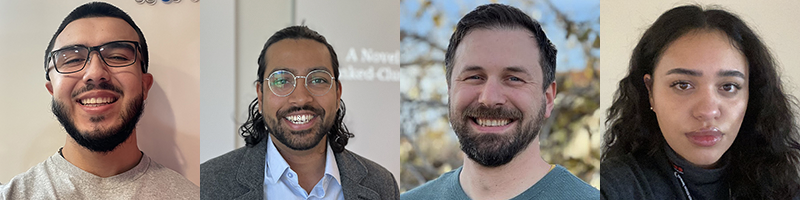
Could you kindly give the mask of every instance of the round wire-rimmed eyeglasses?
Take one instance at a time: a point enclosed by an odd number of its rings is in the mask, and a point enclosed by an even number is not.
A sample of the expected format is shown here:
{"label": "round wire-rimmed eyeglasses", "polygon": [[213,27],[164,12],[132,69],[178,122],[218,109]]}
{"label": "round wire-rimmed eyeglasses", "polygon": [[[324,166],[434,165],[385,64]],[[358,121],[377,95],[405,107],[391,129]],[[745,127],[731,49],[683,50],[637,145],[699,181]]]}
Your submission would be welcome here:
{"label": "round wire-rimmed eyeglasses", "polygon": [[310,72],[305,76],[296,76],[291,72],[284,70],[279,70],[271,73],[265,81],[272,93],[280,97],[285,97],[290,95],[296,87],[297,79],[302,78],[306,80],[304,83],[307,90],[314,96],[322,96],[328,93],[332,87],[335,77],[325,70],[314,70]]}

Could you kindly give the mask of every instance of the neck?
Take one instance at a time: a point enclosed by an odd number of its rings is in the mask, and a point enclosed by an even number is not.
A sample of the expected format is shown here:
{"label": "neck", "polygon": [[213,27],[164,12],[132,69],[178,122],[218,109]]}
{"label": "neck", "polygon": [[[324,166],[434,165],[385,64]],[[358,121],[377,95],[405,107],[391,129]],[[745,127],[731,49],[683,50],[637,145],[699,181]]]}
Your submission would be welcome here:
{"label": "neck", "polygon": [[319,180],[323,178],[325,169],[327,144],[327,136],[324,136],[316,146],[310,149],[301,151],[292,149],[282,143],[270,135],[270,136],[278,151],[284,159],[289,165],[291,169],[297,173],[299,185],[307,192],[310,192]]}
{"label": "neck", "polygon": [[529,144],[527,148],[514,157],[509,163],[496,167],[490,167],[484,166],[468,158],[464,160],[463,168],[459,176],[460,184],[468,196],[472,199],[510,199],[522,193],[541,179],[549,172],[551,165],[544,161],[540,155],[538,135],[537,138]]}
{"label": "neck", "polygon": [[67,161],[81,169],[97,176],[105,178],[120,174],[129,170],[136,166],[141,159],[142,154],[137,145],[136,132],[134,129],[129,138],[118,146],[113,151],[107,152],[94,152],[80,145],[72,138],[68,137],[65,145],[62,150],[62,155]]}

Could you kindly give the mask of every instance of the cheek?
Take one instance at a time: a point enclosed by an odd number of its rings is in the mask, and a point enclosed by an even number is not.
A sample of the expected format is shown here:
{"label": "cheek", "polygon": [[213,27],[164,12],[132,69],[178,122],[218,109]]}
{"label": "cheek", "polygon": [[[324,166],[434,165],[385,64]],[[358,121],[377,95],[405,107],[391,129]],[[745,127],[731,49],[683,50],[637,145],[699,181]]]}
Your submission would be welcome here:
{"label": "cheek", "polygon": [[656,114],[656,118],[660,128],[665,138],[669,138],[672,136],[681,134],[678,128],[687,123],[687,121],[691,119],[691,113],[689,110],[689,105],[674,94],[669,93],[668,88],[663,88],[653,87],[653,110],[647,112],[653,112]]}
{"label": "cheek", "polygon": [[323,106],[323,107],[328,116],[331,117],[335,115],[338,109],[337,104],[338,106],[338,100],[340,100],[336,98],[336,95],[327,94],[319,97],[315,97],[314,100],[320,104],[318,105]]}
{"label": "cheek", "polygon": [[744,115],[745,117],[748,102],[747,95],[744,95],[744,97],[739,99],[732,100],[726,104],[731,106],[721,106],[722,113],[729,113],[726,117],[727,123],[729,123],[731,127],[731,132],[738,133],[739,128],[740,128],[743,121]]}
{"label": "cheek", "polygon": [[114,77],[113,80],[117,82],[116,84],[120,86],[126,92],[133,92],[132,94],[138,94],[143,92],[144,87],[143,82],[143,78],[140,76],[135,75],[128,73],[123,73],[121,74],[115,74],[118,75]]}
{"label": "cheek", "polygon": [[450,95],[449,99],[450,107],[454,108],[458,110],[462,110],[466,107],[472,102],[480,95],[478,87],[464,87],[454,86]]}
{"label": "cheek", "polygon": [[60,100],[67,99],[71,98],[71,94],[76,83],[77,82],[70,79],[58,78],[52,78],[52,75],[51,77],[51,83],[53,90],[53,97]]}
{"label": "cheek", "polygon": [[266,115],[274,117],[274,116],[280,108],[280,107],[283,103],[278,99],[273,97],[271,93],[262,93],[263,105],[265,105],[262,109],[264,115]]}

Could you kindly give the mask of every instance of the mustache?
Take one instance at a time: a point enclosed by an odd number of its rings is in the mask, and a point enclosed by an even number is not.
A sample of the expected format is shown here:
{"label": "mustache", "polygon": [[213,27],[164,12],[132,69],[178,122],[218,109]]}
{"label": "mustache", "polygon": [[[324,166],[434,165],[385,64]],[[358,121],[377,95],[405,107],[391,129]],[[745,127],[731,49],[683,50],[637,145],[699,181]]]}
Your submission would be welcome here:
{"label": "mustache", "polygon": [[517,109],[501,107],[492,108],[484,106],[468,106],[463,112],[463,116],[475,118],[502,118],[517,119],[522,118],[523,115],[521,111]]}
{"label": "mustache", "polygon": [[314,113],[321,116],[324,115],[325,111],[323,109],[319,108],[309,105],[306,105],[302,106],[293,106],[285,110],[277,112],[278,116],[282,117],[288,115],[288,114],[293,112],[306,110]]}
{"label": "mustache", "polygon": [[111,84],[107,82],[101,82],[97,84],[88,84],[85,86],[76,91],[74,91],[71,95],[72,99],[79,95],[86,92],[93,90],[107,90],[115,92],[121,94],[119,95],[124,95],[124,92],[118,87]]}

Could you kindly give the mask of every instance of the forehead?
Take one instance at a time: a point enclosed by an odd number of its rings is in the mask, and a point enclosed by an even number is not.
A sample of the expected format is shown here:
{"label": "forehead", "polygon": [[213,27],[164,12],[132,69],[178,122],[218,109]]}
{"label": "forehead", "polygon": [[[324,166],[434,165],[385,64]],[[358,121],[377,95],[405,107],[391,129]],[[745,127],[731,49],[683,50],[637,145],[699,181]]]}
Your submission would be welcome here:
{"label": "forehead", "polygon": [[533,72],[542,70],[529,70],[532,69],[540,69],[539,62],[540,58],[538,45],[531,32],[520,28],[494,28],[490,29],[480,28],[471,31],[464,37],[461,43],[456,50],[454,60],[455,72],[463,67],[458,66],[479,66],[483,68],[503,68],[513,66],[520,66]]}
{"label": "forehead", "polygon": [[59,34],[54,43],[54,49],[66,46],[79,44],[87,46],[97,46],[108,42],[121,40],[138,41],[138,36],[134,29],[126,22],[122,19],[109,17],[92,17],[88,18],[84,18],[73,21],[66,26],[63,31]]}
{"label": "forehead", "polygon": [[717,30],[699,30],[690,32],[682,36],[671,43],[664,52],[655,69],[655,74],[664,73],[668,70],[675,68],[682,68],[700,71],[707,71],[713,74],[720,70],[733,70],[747,73],[747,62],[742,52],[736,48],[726,34]]}
{"label": "forehead", "polygon": [[265,76],[273,71],[280,70],[286,70],[295,73],[306,73],[315,69],[322,68],[333,74],[332,67],[332,63],[330,53],[325,45],[316,41],[308,39],[284,39],[273,44],[266,50],[266,67],[267,65]]}

